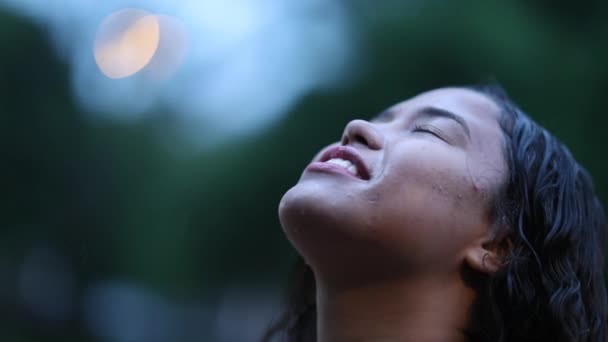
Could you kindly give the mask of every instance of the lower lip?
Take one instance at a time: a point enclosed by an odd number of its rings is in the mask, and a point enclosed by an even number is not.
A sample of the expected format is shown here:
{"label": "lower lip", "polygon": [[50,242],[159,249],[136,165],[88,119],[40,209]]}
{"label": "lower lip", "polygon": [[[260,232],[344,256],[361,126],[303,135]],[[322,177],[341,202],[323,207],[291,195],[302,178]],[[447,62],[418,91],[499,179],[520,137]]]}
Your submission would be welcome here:
{"label": "lower lip", "polygon": [[314,171],[332,173],[342,174],[356,179],[361,179],[351,173],[346,169],[342,167],[338,166],[334,164],[323,162],[314,162],[309,164],[306,170],[309,171]]}

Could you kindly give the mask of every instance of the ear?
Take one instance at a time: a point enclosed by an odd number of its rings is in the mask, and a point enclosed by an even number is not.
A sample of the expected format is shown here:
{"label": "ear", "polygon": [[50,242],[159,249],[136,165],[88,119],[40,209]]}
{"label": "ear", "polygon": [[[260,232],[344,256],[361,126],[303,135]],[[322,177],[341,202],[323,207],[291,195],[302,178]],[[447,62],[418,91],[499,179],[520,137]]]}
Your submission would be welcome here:
{"label": "ear", "polygon": [[505,249],[500,247],[500,243],[486,237],[477,241],[468,248],[465,253],[465,263],[473,269],[485,274],[492,274],[498,271],[501,267],[503,265],[505,253]]}

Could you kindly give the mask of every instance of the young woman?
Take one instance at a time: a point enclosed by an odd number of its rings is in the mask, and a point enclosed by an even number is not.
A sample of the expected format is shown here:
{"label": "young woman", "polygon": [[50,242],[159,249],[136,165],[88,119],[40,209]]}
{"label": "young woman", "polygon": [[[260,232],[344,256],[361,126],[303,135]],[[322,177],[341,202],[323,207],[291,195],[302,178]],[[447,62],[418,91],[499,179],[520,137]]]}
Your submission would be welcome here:
{"label": "young woman", "polygon": [[280,219],[284,232],[302,258],[285,314],[269,330],[264,339],[270,341],[315,341],[326,342],[361,341],[606,341],[607,302],[603,273],[604,242],[607,225],[602,206],[594,192],[591,178],[561,143],[517,108],[498,86],[442,88],[430,91],[393,106],[370,121],[355,120],[348,123],[340,140],[322,150],[304,171],[298,183],[283,196],[279,208]]}

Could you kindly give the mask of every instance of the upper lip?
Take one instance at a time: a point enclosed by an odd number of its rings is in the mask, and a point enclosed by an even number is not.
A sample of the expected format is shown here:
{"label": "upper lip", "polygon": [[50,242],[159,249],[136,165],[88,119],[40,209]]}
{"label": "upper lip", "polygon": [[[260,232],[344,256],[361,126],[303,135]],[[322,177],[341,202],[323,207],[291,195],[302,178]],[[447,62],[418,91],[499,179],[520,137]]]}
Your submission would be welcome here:
{"label": "upper lip", "polygon": [[370,173],[368,168],[365,164],[359,152],[355,149],[349,146],[337,146],[328,150],[323,154],[319,160],[321,162],[325,162],[333,158],[339,158],[350,161],[354,165],[356,166],[358,172],[358,176],[364,180],[370,180]]}

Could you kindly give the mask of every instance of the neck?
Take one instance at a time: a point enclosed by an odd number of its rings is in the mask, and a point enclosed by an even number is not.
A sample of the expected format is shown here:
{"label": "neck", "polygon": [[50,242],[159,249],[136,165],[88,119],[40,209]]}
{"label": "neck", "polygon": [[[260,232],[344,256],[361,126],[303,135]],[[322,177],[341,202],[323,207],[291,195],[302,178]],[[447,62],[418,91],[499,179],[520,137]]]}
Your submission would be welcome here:
{"label": "neck", "polygon": [[393,280],[351,288],[343,287],[335,289],[317,280],[317,306],[318,312],[317,333],[319,342],[366,341],[402,341],[447,342],[466,341],[465,330],[468,324],[469,312],[475,297],[475,292],[464,284],[460,278],[455,275],[454,279],[421,279]]}

